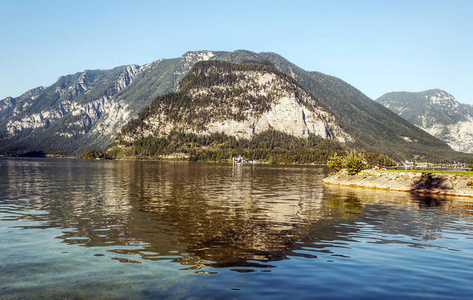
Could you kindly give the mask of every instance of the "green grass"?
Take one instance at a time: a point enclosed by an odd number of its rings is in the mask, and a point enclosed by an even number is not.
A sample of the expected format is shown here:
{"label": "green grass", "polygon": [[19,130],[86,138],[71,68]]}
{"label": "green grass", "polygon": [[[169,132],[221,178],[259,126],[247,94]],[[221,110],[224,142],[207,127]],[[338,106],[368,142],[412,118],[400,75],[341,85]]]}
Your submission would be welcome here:
{"label": "green grass", "polygon": [[473,171],[445,171],[427,170],[389,170],[387,171],[398,172],[404,172],[423,173],[433,173],[448,174],[467,175],[473,175]]}

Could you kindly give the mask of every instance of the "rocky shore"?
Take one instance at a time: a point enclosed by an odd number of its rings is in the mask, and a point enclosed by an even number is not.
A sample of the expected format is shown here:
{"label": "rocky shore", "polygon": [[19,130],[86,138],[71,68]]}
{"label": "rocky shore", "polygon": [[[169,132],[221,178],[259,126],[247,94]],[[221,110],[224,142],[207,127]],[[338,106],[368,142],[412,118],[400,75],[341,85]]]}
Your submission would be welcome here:
{"label": "rocky shore", "polygon": [[408,172],[404,172],[380,170],[364,170],[355,175],[349,175],[347,171],[342,170],[322,180],[325,184],[329,184],[353,187],[357,187],[386,190],[401,191],[424,194],[430,194],[451,195],[473,197],[473,176],[469,175],[434,173]]}

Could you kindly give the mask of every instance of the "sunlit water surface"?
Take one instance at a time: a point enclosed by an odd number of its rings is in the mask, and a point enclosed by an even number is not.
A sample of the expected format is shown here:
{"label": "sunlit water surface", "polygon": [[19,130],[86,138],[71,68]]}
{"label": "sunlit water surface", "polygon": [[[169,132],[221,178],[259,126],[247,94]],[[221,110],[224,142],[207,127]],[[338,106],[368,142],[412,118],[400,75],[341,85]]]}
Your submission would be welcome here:
{"label": "sunlit water surface", "polygon": [[327,169],[314,166],[285,166],[119,161],[92,161],[49,159],[14,159],[0,158],[0,298],[252,298],[284,299],[319,298],[410,298],[463,299],[473,297],[473,200],[461,198],[414,197],[407,193],[387,192],[326,186],[319,181],[329,173]]}

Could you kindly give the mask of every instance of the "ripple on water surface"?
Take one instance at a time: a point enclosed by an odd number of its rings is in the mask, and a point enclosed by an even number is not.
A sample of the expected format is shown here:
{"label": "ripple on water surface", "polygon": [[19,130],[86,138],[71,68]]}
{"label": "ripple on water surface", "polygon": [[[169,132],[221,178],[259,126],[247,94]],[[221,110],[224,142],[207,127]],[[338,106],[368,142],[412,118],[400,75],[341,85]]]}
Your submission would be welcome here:
{"label": "ripple on water surface", "polygon": [[0,159],[0,237],[2,241],[0,282],[4,282],[0,291],[0,297],[104,297],[108,298],[137,297],[141,298],[170,297],[302,298],[313,297],[329,298],[404,297],[437,298],[464,298],[472,295],[473,290],[470,286],[472,263],[472,203],[470,199],[419,197],[404,193],[376,191],[323,186],[319,181],[328,171],[314,166],[284,166],[138,162],[122,162],[36,159]]}

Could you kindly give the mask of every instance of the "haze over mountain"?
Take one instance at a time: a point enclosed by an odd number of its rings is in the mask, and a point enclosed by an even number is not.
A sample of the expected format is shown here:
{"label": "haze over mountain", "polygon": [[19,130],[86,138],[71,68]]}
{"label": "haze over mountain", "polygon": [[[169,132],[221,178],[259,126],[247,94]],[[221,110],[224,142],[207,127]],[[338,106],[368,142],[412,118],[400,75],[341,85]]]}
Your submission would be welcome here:
{"label": "haze over mountain", "polygon": [[420,128],[444,141],[457,151],[473,153],[473,105],[459,103],[453,96],[442,90],[436,89],[432,89],[421,92],[393,92],[385,94],[376,100],[378,102]]}
{"label": "haze over mountain", "polygon": [[189,52],[178,58],[170,59],[161,59],[142,66],[132,65],[119,67],[109,70],[89,70],[61,77],[52,86],[33,89],[19,97],[0,100],[0,151],[5,153],[12,152],[43,151],[49,153],[71,153],[78,154],[92,148],[105,149],[114,139],[116,135],[127,122],[150,104],[158,96],[176,91],[179,83],[197,61],[220,60],[237,63],[247,60],[261,61],[267,60],[273,63],[279,70],[295,79],[302,87],[337,115],[343,123],[344,132],[353,138],[355,147],[369,151],[384,153],[399,159],[416,156],[425,156],[435,160],[442,160],[460,156],[444,143],[428,134],[366,96],[355,88],[340,79],[317,72],[307,72],[274,53],[255,53],[243,50],[233,52],[213,51],[201,51]]}

